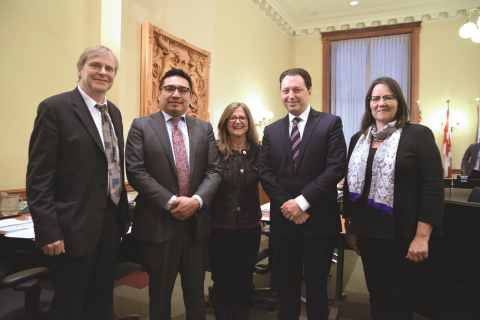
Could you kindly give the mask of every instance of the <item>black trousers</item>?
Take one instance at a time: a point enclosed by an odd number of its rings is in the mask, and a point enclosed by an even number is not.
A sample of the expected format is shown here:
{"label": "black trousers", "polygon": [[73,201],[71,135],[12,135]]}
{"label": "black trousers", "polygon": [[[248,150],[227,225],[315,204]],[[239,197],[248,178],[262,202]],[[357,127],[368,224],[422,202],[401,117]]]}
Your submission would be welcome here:
{"label": "black trousers", "polygon": [[314,238],[306,238],[301,231],[300,226],[298,226],[290,236],[271,235],[271,243],[273,247],[275,259],[275,266],[277,274],[278,303],[277,308],[277,319],[282,320],[286,320],[299,319],[301,308],[301,295],[302,277],[305,281],[306,287],[306,305],[307,319],[312,320],[314,319],[327,320],[329,312],[327,290],[327,279],[331,266],[331,260],[334,252],[336,235],[330,236]]}
{"label": "black trousers", "polygon": [[215,311],[224,311],[230,309],[235,305],[244,308],[249,309],[252,304],[251,299],[253,276],[253,270],[257,259],[261,235],[261,225],[252,228],[232,229],[212,228],[209,243],[209,254],[212,280],[214,281],[213,288],[210,298],[212,306]]}
{"label": "black trousers", "polygon": [[150,299],[149,308],[151,320],[167,319],[171,319],[171,297],[174,287],[176,278],[179,272],[180,274],[187,320],[205,320],[205,312],[204,283],[208,240],[200,241],[196,241],[194,237],[195,233],[196,219],[189,219],[184,221],[178,221],[175,225],[175,229],[167,240],[161,243],[157,243],[140,241],[142,259],[142,263],[146,270],[149,276],[149,295]]}
{"label": "black trousers", "polygon": [[63,254],[53,257],[53,280],[55,288],[55,292],[50,309],[49,318],[53,320],[74,320],[78,319],[93,320],[105,320],[111,318],[113,301],[114,268],[120,241],[120,231],[116,213],[116,207],[110,199],[108,199],[102,233],[99,245],[95,253],[85,257],[70,257]]}
{"label": "black trousers", "polygon": [[370,295],[370,304],[372,320],[400,320],[413,319],[413,305],[415,293],[419,276],[423,267],[423,262],[416,263],[406,258],[411,240],[401,239],[388,240],[363,237],[358,236],[358,244],[363,264],[366,282]]}

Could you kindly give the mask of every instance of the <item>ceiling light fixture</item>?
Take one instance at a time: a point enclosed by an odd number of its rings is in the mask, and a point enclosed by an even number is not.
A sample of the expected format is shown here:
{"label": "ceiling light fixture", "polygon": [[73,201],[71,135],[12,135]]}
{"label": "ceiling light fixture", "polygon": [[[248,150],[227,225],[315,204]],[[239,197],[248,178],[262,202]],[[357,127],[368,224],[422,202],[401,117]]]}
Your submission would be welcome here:
{"label": "ceiling light fixture", "polygon": [[460,28],[459,33],[460,36],[465,39],[472,38],[472,41],[476,43],[480,43],[480,18],[478,19],[477,24],[473,23],[474,22],[469,22],[471,15],[471,11],[476,10],[480,14],[480,10],[476,8],[473,8],[468,11],[468,15],[466,23]]}
{"label": "ceiling light fixture", "polygon": [[356,1],[352,1],[351,0],[350,5],[354,6],[358,4],[360,2]]}

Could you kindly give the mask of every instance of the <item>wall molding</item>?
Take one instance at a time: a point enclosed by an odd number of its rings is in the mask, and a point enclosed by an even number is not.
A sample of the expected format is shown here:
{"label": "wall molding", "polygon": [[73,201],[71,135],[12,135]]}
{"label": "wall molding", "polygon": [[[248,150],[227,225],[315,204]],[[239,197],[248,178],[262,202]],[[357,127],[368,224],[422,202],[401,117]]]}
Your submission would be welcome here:
{"label": "wall molding", "polygon": [[374,8],[329,14],[319,15],[309,17],[295,9],[302,18],[299,24],[283,10],[281,5],[277,4],[277,0],[246,0],[252,5],[267,19],[277,27],[283,34],[289,38],[313,37],[318,36],[324,32],[365,28],[379,26],[383,26],[422,21],[424,23],[442,22],[447,20],[466,19],[468,10],[478,6],[478,1],[472,0],[457,1],[445,4],[445,1],[437,5],[438,1],[422,1],[409,3],[386,7],[378,7]]}

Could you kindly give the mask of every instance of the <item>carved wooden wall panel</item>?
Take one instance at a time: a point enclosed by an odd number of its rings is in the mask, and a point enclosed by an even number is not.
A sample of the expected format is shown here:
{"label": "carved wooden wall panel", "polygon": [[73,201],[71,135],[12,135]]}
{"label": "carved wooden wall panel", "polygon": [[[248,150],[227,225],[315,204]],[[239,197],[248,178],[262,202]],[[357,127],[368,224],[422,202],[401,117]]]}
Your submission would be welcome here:
{"label": "carved wooden wall panel", "polygon": [[192,86],[193,96],[187,114],[209,122],[209,88],[211,57],[211,53],[194,46],[168,33],[149,23],[144,23],[142,27],[141,101],[141,117],[146,116],[157,112],[161,109],[158,104],[159,84],[160,80],[167,71],[173,68],[178,68],[183,70],[190,75],[192,82]]}

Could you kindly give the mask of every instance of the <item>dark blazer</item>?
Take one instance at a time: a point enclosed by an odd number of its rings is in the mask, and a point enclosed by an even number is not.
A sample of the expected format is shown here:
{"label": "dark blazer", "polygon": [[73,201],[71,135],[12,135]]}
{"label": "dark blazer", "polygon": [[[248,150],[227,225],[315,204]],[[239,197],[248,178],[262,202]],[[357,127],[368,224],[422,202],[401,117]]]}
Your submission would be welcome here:
{"label": "dark blazer", "polygon": [[[66,255],[79,257],[89,255],[97,248],[101,235],[107,201],[107,193],[108,177],[107,160],[98,130],[80,92],[76,87],[73,91],[60,94],[49,98],[40,103],[30,141],[26,185],[27,198],[35,229],[36,247],[40,247],[64,239]],[[120,111],[109,101],[108,110],[114,126],[119,145],[120,163],[123,173],[124,163],[123,125]],[[125,225],[128,209],[126,189],[124,188],[117,208],[120,230],[125,231]]]}
{"label": "dark blazer", "polygon": [[[402,132],[397,151],[395,167],[394,196],[393,214],[394,222],[394,238],[414,239],[418,221],[424,222],[436,226],[442,226],[443,222],[444,202],[444,187],[441,157],[432,132],[429,128],[422,125],[408,123]],[[352,216],[353,203],[349,200],[348,180],[346,177],[344,185],[344,199],[343,214],[344,218],[352,217],[350,230],[354,229],[355,220],[363,218]],[[351,139],[348,155],[348,161],[361,135],[359,131]]]}
{"label": "dark blazer", "polygon": [[467,175],[467,176],[471,174],[476,164],[478,159],[478,155],[480,151],[480,143],[474,143],[469,146],[466,151],[462,159],[461,168],[462,171],[466,171]]}
{"label": "dark blazer", "polygon": [[[133,222],[132,236],[140,240],[159,243],[168,239],[175,225],[179,220],[173,218],[170,212],[165,210],[164,207],[174,194],[179,195],[179,187],[175,163],[164,117],[161,111],[152,115],[134,120],[128,135],[126,146],[126,163],[128,182],[139,194],[136,200],[136,207]],[[187,115],[186,119],[189,137],[190,179],[192,194],[200,196],[204,202],[204,206],[194,214],[197,221],[195,236],[198,241],[208,238],[210,231],[210,203],[220,182],[222,171],[211,124]]]}
{"label": "dark blazer", "polygon": [[296,225],[283,217],[280,208],[285,202],[302,194],[311,206],[306,212],[311,216],[305,223],[299,226],[306,237],[312,238],[337,234],[341,231],[340,215],[337,203],[337,194],[336,185],[344,177],[345,167],[346,149],[341,120],[338,116],[316,111],[311,108],[302,138],[297,167],[294,171],[294,166],[289,135],[289,119],[288,115],[265,128],[259,164],[260,181],[271,202],[271,232],[280,235],[287,235],[291,234]]}

